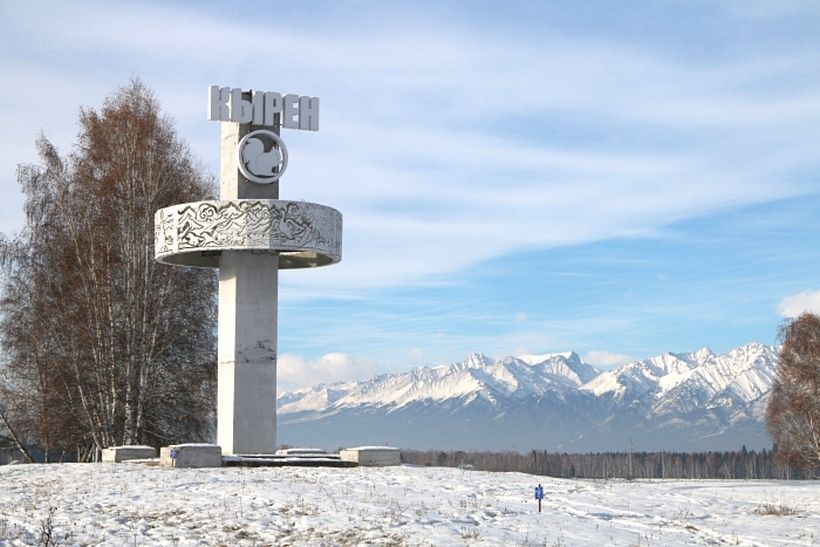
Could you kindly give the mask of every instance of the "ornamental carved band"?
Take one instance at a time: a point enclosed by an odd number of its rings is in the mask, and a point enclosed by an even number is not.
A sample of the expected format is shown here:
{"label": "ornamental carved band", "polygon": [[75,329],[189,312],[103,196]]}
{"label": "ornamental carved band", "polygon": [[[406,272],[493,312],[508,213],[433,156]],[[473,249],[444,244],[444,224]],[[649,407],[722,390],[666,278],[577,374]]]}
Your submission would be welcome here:
{"label": "ornamental carved band", "polygon": [[228,250],[245,250],[280,254],[279,268],[302,268],[322,266],[341,261],[342,229],[342,214],[330,207],[308,202],[266,199],[242,199],[224,201],[202,201],[176,205],[158,210],[155,215],[155,258],[165,264],[204,267],[218,267],[220,252]]}

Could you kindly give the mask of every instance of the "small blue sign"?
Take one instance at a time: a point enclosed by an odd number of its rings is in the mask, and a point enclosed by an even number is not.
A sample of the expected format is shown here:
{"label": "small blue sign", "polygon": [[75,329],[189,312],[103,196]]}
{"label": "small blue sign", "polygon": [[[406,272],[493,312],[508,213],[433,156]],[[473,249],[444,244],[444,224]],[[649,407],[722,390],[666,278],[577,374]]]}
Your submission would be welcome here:
{"label": "small blue sign", "polygon": [[543,498],[543,487],[539,484],[535,489],[535,499],[538,500],[542,500]]}

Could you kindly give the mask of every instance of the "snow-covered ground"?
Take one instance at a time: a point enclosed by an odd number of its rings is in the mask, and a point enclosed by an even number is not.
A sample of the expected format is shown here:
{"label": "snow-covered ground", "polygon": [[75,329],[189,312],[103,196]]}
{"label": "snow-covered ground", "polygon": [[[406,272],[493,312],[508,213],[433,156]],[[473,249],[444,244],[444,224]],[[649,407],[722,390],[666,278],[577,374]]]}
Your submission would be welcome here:
{"label": "snow-covered ground", "polygon": [[[820,482],[758,481],[673,481],[567,480],[513,473],[493,473],[444,468],[402,467],[374,468],[257,468],[171,469],[135,464],[55,464],[0,466],[0,545],[44,544],[41,534],[50,532],[55,544],[154,545],[458,545],[469,544],[492,545],[820,545]],[[540,482],[545,490],[542,511],[539,515],[532,490]]]}

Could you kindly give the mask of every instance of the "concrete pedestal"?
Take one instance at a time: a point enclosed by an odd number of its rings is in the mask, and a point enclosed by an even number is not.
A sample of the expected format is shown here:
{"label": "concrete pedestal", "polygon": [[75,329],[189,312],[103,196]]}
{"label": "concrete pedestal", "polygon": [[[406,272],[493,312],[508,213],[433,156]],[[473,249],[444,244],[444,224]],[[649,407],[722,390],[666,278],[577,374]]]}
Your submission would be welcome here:
{"label": "concrete pedestal", "polygon": [[130,445],[126,446],[110,447],[102,450],[102,463],[117,463],[130,460],[139,460],[156,458],[156,449],[149,446]]}
{"label": "concrete pedestal", "polygon": [[184,468],[222,467],[222,450],[219,445],[203,444],[180,444],[161,448],[160,455],[160,465],[165,467]]}
{"label": "concrete pedestal", "polygon": [[340,460],[355,462],[361,466],[392,466],[401,464],[401,452],[398,448],[386,446],[362,446],[340,450],[339,454]]}

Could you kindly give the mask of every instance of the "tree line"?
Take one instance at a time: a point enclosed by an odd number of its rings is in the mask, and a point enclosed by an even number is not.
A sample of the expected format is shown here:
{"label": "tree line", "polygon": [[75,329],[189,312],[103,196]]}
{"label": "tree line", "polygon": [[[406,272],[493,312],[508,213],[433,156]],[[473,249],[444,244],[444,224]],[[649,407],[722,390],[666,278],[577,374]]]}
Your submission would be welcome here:
{"label": "tree line", "polygon": [[525,453],[509,451],[501,452],[428,451],[402,450],[403,463],[427,466],[458,467],[497,472],[520,472],[538,475],[566,478],[608,479],[612,478],[639,479],[803,479],[820,478],[820,468],[813,469],[788,465],[776,450],[749,451],[744,448],[738,451],[694,453],[672,452],[558,453],[535,450]]}

